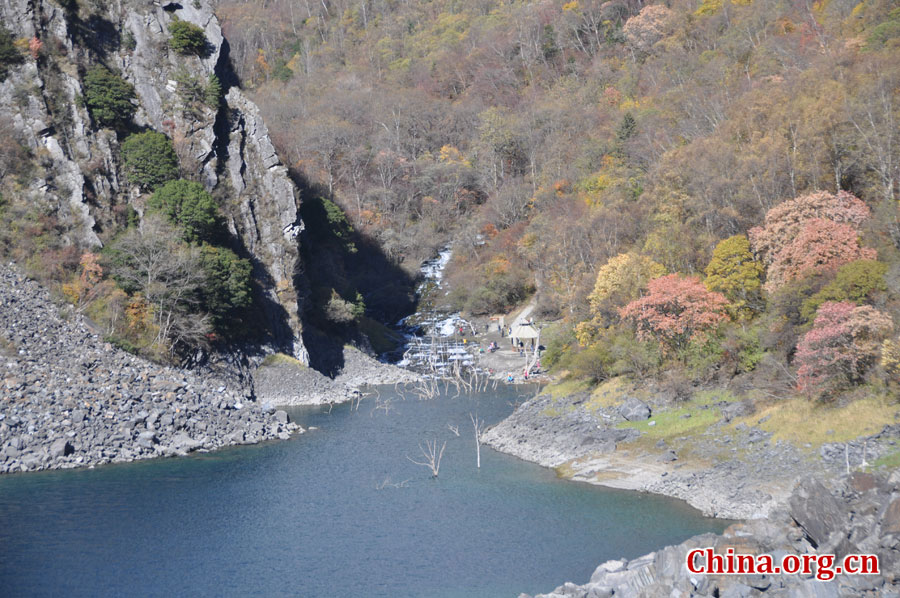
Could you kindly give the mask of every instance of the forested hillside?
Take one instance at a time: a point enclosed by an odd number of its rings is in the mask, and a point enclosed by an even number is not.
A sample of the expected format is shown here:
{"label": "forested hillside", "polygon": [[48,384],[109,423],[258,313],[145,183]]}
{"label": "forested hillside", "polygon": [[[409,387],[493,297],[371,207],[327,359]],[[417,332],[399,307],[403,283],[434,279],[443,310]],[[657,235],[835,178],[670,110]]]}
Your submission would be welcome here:
{"label": "forested hillside", "polygon": [[882,362],[881,380],[897,373],[897,344],[893,339],[900,285],[898,188],[900,165],[900,8],[889,0],[679,0],[652,3],[635,0],[514,2],[465,0],[428,2],[275,0],[263,3],[225,0],[218,7],[237,72],[272,124],[275,141],[291,168],[345,208],[353,225],[377,238],[394,260],[414,263],[450,237],[458,241],[451,273],[455,305],[477,315],[508,307],[536,290],[542,315],[564,317],[548,358],[596,380],[618,373],[645,374],[672,367],[693,381],[767,368],[765,377],[776,377],[805,389],[854,386]]}

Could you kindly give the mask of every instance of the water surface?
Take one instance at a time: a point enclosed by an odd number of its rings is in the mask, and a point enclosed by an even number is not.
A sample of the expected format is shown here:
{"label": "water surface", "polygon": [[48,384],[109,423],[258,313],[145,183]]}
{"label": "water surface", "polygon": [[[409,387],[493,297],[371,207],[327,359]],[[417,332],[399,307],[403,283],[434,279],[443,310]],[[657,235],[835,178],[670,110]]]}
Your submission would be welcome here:
{"label": "water surface", "polygon": [[[706,518],[680,501],[559,480],[553,472],[482,447],[482,469],[475,468],[475,449],[469,412],[494,424],[510,412],[520,390],[505,387],[485,395],[420,401],[393,396],[393,389],[381,389],[381,401],[393,398],[387,412],[369,398],[355,411],[348,406],[294,411],[295,420],[320,428],[288,441],[228,449],[211,454],[71,471],[0,476],[0,596],[211,596],[496,597],[548,591],[565,581],[586,582],[597,564],[611,558],[631,558],[702,532],[721,531],[726,523]],[[438,480],[406,458],[422,459],[417,444],[433,439],[447,443]],[[446,424],[459,427],[457,438]]]}

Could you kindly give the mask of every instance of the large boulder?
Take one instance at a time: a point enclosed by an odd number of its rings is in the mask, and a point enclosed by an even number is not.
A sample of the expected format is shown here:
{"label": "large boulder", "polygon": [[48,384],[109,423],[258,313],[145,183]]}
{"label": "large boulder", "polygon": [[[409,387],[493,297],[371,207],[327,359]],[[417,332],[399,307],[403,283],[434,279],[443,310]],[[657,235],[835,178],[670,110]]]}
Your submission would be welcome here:
{"label": "large boulder", "polygon": [[620,415],[629,421],[643,421],[649,419],[651,412],[650,407],[644,402],[636,398],[632,397],[626,400],[619,408]]}
{"label": "large boulder", "polygon": [[51,444],[49,453],[51,457],[56,458],[66,456],[73,453],[74,449],[67,439],[61,438],[63,439],[58,439]]}
{"label": "large boulder", "polygon": [[814,547],[821,547],[827,543],[832,532],[846,528],[845,517],[837,501],[825,487],[817,480],[813,478],[805,478],[798,485],[790,499],[790,514],[793,519],[803,530]]}

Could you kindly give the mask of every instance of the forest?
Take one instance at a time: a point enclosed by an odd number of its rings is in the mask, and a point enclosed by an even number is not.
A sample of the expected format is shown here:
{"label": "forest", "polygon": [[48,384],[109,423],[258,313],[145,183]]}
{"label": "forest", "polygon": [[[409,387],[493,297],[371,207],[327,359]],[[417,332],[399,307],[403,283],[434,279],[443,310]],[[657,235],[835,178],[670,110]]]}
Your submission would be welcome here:
{"label": "forest", "polygon": [[[216,7],[236,81],[196,77],[183,67],[174,73],[180,119],[209,124],[223,115],[223,93],[238,83],[260,107],[274,141],[302,195],[305,319],[322,343],[369,341],[387,351],[385,326],[411,310],[411,280],[421,261],[452,241],[449,307],[475,317],[499,313],[532,299],[547,327],[545,364],[577,379],[600,382],[619,375],[659,382],[676,397],[701,384],[732,383],[831,399],[853,393],[895,394],[900,380],[900,203],[900,7],[890,0],[675,0],[653,3],[636,0],[513,1],[223,0]],[[83,91],[75,103],[87,109],[95,126],[116,138],[117,165],[86,164],[88,173],[114,167],[142,207],[139,215],[128,200],[114,207],[99,228],[105,248],[100,254],[63,243],[66,224],[17,199],[17,188],[40,176],[47,158],[17,142],[0,147],[2,250],[99,323],[113,343],[158,359],[171,358],[177,349],[244,337],[254,330],[259,294],[250,261],[224,223],[232,208],[228,188],[206,189],[183,155],[184,139],[134,126],[135,88],[103,61],[105,39],[74,63],[59,40],[22,37],[0,26],[0,79],[32,61],[49,80],[46,90],[18,89],[13,99],[25,106],[39,90],[61,130],[71,126],[70,104],[61,100],[60,72],[75,68]],[[173,18],[165,41],[178,63],[197,65],[209,49],[202,28]],[[94,4],[64,2],[74,30],[91,27]],[[112,37],[126,56],[136,42],[125,35]],[[14,140],[14,123],[1,120],[0,133]]]}
{"label": "forest", "polygon": [[828,398],[860,387],[882,393],[900,380],[900,348],[896,336],[900,287],[900,8],[889,0],[673,0],[653,3],[636,0],[513,1],[437,0],[432,2],[271,0],[263,3],[223,0],[218,6],[236,72],[263,110],[281,152],[296,174],[343,209],[353,227],[376,240],[393,261],[410,269],[452,238],[456,249],[450,272],[453,306],[473,315],[496,313],[535,295],[542,318],[559,322],[549,330],[547,363],[576,376],[600,381],[615,375],[661,376],[676,395],[698,383],[739,378]]}

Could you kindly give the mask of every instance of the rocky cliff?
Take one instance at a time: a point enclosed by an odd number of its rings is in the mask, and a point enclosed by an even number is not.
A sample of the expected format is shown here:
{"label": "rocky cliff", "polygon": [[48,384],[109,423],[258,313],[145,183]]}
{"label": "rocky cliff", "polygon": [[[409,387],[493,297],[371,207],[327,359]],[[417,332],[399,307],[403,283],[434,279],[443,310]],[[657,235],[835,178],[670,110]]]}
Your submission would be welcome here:
{"label": "rocky cliff", "polygon": [[[227,55],[228,47],[208,0],[178,3],[135,0],[96,2],[85,0],[4,0],[0,5],[0,22],[27,47],[28,40],[38,40],[42,49],[10,72],[0,86],[0,123],[11,123],[12,135],[39,160],[40,169],[21,179],[19,193],[57,216],[71,242],[97,247],[107,240],[113,225],[130,204],[139,210],[138,191],[126,183],[118,163],[118,135],[93,121],[83,102],[83,77],[87,67],[98,63],[118,72],[135,87],[138,102],[134,125],[164,132],[173,140],[183,170],[200,181],[219,198],[239,250],[252,259],[264,298],[262,302],[272,343],[307,364],[309,358],[300,336],[304,281],[298,246],[303,224],[299,215],[299,194],[278,157],[256,106],[235,85]],[[181,55],[169,48],[169,25],[177,18],[202,27],[209,45],[202,55]],[[218,109],[188,101],[180,88],[186,80],[206,82],[215,73],[227,91]]]}

